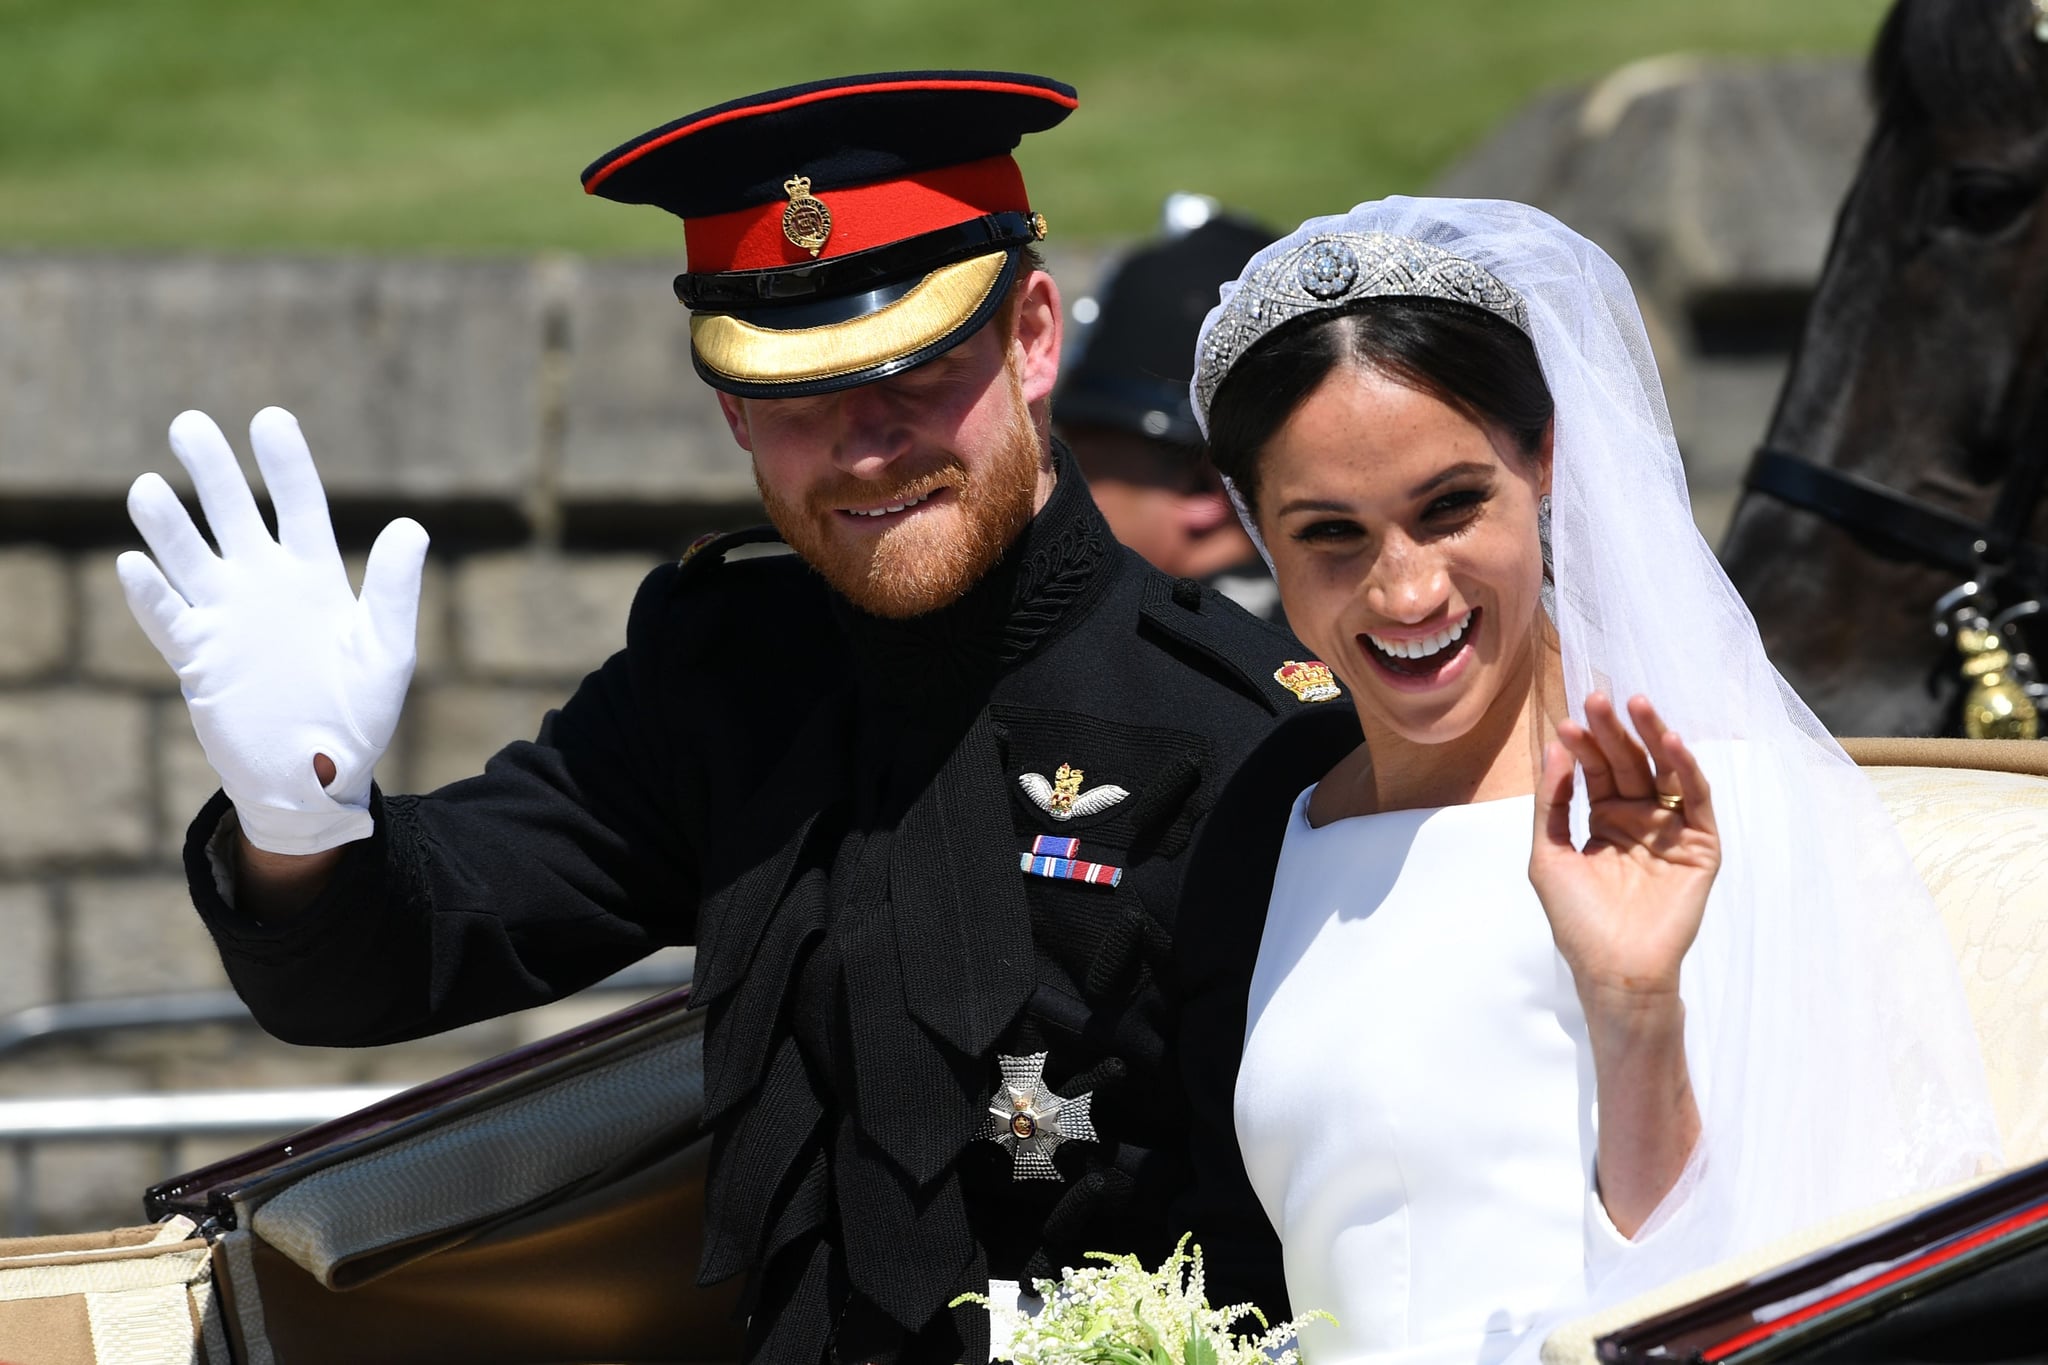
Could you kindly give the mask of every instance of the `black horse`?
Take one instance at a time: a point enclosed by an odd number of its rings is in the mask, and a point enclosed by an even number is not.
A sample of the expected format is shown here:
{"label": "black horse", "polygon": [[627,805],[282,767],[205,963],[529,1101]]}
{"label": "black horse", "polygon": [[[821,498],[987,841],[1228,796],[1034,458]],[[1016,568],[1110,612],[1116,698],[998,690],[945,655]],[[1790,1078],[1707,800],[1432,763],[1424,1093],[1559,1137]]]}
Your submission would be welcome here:
{"label": "black horse", "polygon": [[1870,67],[1878,121],[1844,205],[1788,380],[1720,554],[1754,613],[1770,656],[1833,732],[1924,736],[1954,731],[1959,689],[1956,652],[1930,629],[1933,604],[1966,579],[1989,584],[2001,607],[2048,592],[2048,549],[2041,546],[2040,476],[2048,462],[2048,47],[2048,0],[1898,0],[1882,26]]}

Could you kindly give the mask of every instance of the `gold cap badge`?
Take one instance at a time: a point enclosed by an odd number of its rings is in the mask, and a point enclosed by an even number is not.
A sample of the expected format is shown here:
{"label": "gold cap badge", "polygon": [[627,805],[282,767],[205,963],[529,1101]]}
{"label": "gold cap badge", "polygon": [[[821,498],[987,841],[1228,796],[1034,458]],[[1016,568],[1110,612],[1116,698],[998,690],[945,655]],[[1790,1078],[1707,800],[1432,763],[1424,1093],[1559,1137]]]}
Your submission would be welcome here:
{"label": "gold cap badge", "polygon": [[1273,675],[1276,681],[1293,693],[1303,703],[1323,702],[1341,696],[1341,690],[1330,667],[1321,661],[1290,661],[1285,661]]}
{"label": "gold cap badge", "polygon": [[815,258],[829,239],[833,226],[831,213],[824,203],[810,194],[810,178],[796,175],[785,182],[784,187],[790,201],[782,215],[782,226],[786,239],[796,246],[806,250]]}

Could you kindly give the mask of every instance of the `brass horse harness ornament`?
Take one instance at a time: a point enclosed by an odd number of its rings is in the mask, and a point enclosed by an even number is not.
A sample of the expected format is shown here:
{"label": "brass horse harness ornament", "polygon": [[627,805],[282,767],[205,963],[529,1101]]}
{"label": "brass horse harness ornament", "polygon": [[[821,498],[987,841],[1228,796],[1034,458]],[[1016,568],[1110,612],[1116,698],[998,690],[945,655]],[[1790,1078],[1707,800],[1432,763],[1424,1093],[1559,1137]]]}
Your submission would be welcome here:
{"label": "brass horse harness ornament", "polygon": [[1972,579],[1939,598],[1933,612],[1936,637],[1952,640],[1960,656],[1960,672],[1965,685],[1961,716],[1964,733],[1970,738],[2039,739],[2040,714],[2048,693],[2028,652],[2009,648],[2009,626],[2022,617],[2040,612],[2042,603],[2033,598],[1993,617],[1985,615],[1989,600],[1984,585]]}

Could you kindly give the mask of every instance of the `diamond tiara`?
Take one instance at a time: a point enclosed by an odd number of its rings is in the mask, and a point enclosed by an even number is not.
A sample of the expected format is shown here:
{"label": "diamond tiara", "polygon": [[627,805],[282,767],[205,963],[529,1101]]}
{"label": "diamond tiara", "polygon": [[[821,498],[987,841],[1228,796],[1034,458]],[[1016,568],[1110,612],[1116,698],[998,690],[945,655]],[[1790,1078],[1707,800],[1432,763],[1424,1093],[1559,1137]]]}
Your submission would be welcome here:
{"label": "diamond tiara", "polygon": [[1469,304],[1497,314],[1527,334],[1530,329],[1523,297],[1484,269],[1434,245],[1412,238],[1382,233],[1333,233],[1315,236],[1266,263],[1243,280],[1202,342],[1194,385],[1195,403],[1205,422],[1215,394],[1237,359],[1277,326],[1294,318],[1374,297],[1428,297]]}

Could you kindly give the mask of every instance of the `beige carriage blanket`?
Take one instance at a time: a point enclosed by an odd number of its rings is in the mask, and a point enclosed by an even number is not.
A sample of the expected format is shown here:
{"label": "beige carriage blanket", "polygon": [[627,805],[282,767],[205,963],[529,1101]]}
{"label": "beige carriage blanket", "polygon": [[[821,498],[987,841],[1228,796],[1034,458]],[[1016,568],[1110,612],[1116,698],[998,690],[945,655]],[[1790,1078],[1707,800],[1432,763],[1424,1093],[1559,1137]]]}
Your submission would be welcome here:
{"label": "beige carriage blanket", "polygon": [[161,1225],[82,1234],[0,1240],[0,1360],[9,1365],[229,1365],[228,1349],[214,1298],[210,1250],[189,1219],[174,1218]]}

